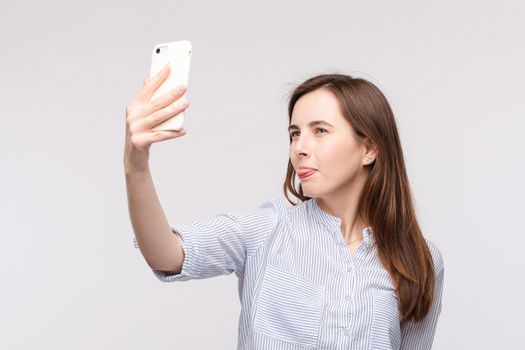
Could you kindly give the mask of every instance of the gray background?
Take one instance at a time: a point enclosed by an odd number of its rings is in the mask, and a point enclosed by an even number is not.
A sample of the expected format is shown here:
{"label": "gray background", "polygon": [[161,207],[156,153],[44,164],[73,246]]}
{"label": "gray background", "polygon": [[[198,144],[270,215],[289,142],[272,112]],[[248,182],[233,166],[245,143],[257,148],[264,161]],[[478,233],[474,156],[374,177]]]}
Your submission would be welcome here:
{"label": "gray background", "polygon": [[164,209],[171,222],[203,219],[221,211],[257,207],[269,198],[281,194],[288,154],[286,92],[314,73],[339,72],[364,77],[377,84],[390,100],[397,119],[420,222],[426,236],[439,246],[446,264],[443,306],[433,349],[501,349],[522,347],[525,285],[523,251],[524,145],[523,81],[525,77],[524,7],[520,2],[440,1],[435,3],[388,1],[331,1],[197,2],[164,1],[140,2],[2,1],[0,16],[0,63],[1,249],[0,349],[234,349],[237,342],[237,325],[240,309],[235,275],[171,284],[158,282],[133,244],[133,232],[128,216],[123,165],[125,106],[140,89],[149,69],[151,50],[156,43],[184,39],[193,41],[193,53],[188,96],[191,104],[186,117],[187,136],[151,146],[151,170]]}

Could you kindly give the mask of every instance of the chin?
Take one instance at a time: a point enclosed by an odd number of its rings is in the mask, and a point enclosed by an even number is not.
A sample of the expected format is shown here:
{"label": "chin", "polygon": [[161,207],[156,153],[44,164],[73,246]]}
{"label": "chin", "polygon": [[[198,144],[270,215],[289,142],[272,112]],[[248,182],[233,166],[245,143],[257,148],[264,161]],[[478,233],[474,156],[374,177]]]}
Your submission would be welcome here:
{"label": "chin", "polygon": [[303,195],[312,198],[320,199],[333,196],[333,195],[338,193],[342,190],[341,189],[340,187],[333,187],[321,186],[317,184],[304,184],[306,185],[301,184],[302,189],[303,191]]}
{"label": "chin", "polygon": [[303,193],[303,195],[312,198],[317,198],[321,196],[323,194],[318,190],[317,190],[311,186],[306,185],[306,186],[301,185]]}

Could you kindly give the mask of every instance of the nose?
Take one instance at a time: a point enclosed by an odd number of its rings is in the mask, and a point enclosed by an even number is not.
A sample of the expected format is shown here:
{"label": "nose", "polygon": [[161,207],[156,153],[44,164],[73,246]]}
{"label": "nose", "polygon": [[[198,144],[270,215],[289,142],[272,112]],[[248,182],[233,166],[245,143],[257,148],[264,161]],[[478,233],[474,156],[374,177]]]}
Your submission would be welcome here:
{"label": "nose", "polygon": [[291,146],[292,147],[292,151],[296,157],[306,157],[310,154],[311,144],[311,140],[307,137],[305,135],[301,135],[301,136],[296,137]]}

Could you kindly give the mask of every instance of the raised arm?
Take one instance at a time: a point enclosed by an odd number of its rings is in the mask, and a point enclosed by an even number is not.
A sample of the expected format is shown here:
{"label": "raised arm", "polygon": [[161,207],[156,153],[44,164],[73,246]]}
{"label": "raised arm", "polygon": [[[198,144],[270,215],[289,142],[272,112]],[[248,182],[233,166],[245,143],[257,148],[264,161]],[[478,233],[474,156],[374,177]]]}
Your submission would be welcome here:
{"label": "raised arm", "polygon": [[149,168],[141,172],[126,172],[126,181],[129,213],[135,236],[139,248],[150,268],[175,273],[180,273],[184,259],[184,253],[179,237],[173,233],[171,228],[159,201],[149,169]]}
{"label": "raised arm", "polygon": [[185,110],[189,105],[186,100],[177,101],[186,91],[187,87],[183,86],[152,99],[152,95],[169,75],[170,69],[168,65],[150,80],[146,78],[143,87],[126,108],[126,136],[124,156],[124,163],[129,212],[132,225],[139,248],[150,268],[176,273],[180,272],[185,258],[180,239],[172,230],[162,208],[155,189],[148,163],[151,144],[185,135],[185,130],[175,131],[151,131],[155,126]]}

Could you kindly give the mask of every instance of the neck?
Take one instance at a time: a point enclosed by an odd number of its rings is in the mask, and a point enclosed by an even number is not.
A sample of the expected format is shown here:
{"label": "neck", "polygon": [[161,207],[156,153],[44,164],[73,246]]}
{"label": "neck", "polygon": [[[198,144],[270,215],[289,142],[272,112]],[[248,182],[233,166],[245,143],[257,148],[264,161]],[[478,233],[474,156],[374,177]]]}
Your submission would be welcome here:
{"label": "neck", "polygon": [[358,205],[362,190],[364,186],[364,182],[362,181],[357,183],[355,182],[345,190],[339,189],[333,192],[336,194],[316,198],[318,205],[326,212],[341,219],[341,231],[345,241],[350,242],[362,238],[362,231],[369,225],[364,221],[367,218],[362,218],[358,213]]}

